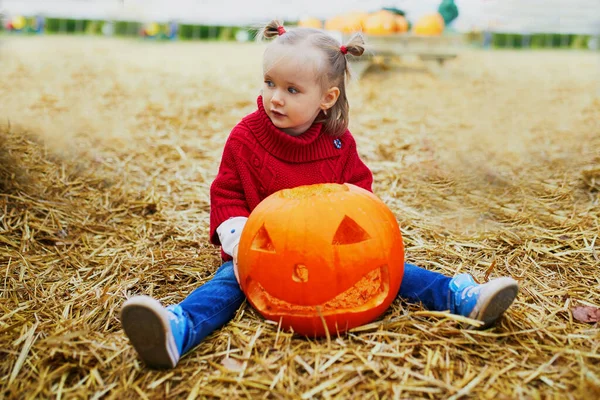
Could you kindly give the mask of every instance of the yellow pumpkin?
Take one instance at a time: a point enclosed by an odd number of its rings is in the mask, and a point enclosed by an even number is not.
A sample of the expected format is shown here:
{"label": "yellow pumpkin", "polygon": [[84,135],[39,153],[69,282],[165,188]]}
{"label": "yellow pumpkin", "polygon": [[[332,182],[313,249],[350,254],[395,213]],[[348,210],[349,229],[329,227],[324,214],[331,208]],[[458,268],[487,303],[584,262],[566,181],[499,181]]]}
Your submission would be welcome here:
{"label": "yellow pumpkin", "polygon": [[304,18],[299,21],[298,24],[299,27],[322,29],[323,25],[322,21],[316,18],[310,17],[306,18]]}
{"label": "yellow pumpkin", "polygon": [[441,35],[444,31],[445,25],[443,17],[438,13],[429,14],[422,17],[416,22],[413,28],[413,32],[418,35],[435,36]]}
{"label": "yellow pumpkin", "polygon": [[326,20],[325,24],[325,28],[326,30],[335,31],[341,31],[343,23],[343,17],[339,15]]}
{"label": "yellow pumpkin", "polygon": [[364,23],[369,14],[357,11],[353,11],[348,13],[336,16],[326,21],[325,25],[325,29],[330,30],[337,31],[345,33],[350,33],[359,32],[364,30]]}
{"label": "yellow pumpkin", "polygon": [[388,11],[383,10],[374,13],[370,15],[366,20],[364,29],[365,33],[373,35],[386,35],[393,34],[397,28],[396,15]]}
{"label": "yellow pumpkin", "polygon": [[365,22],[369,15],[368,13],[356,11],[354,11],[346,14],[342,15],[342,19],[343,23],[341,29],[342,27],[342,32],[347,33],[352,33],[356,32],[363,31]]}
{"label": "yellow pumpkin", "polygon": [[16,30],[20,30],[24,28],[26,24],[26,19],[22,16],[17,16],[13,19],[12,24],[13,28]]}
{"label": "yellow pumpkin", "polygon": [[146,34],[147,35],[152,37],[157,35],[160,31],[160,27],[157,23],[153,22],[149,24],[148,24],[145,30]]}

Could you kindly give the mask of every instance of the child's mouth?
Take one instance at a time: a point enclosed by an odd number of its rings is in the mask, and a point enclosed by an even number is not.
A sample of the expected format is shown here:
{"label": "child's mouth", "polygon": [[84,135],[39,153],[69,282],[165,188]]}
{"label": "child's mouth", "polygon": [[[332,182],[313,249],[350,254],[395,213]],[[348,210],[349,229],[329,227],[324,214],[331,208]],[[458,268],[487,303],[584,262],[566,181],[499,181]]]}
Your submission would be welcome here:
{"label": "child's mouth", "polygon": [[285,114],[276,110],[271,109],[271,112],[273,116],[278,117],[284,117],[285,115]]}

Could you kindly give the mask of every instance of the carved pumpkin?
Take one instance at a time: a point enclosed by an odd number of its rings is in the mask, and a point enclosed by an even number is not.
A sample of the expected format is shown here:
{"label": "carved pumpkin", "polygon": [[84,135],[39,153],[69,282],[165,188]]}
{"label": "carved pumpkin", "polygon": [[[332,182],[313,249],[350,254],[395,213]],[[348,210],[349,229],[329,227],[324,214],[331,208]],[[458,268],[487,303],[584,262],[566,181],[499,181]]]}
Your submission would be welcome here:
{"label": "carved pumpkin", "polygon": [[435,36],[441,35],[444,31],[445,25],[443,17],[438,13],[422,16],[415,24],[413,28],[413,32],[418,35]]}
{"label": "carved pumpkin", "polygon": [[404,269],[404,254],[401,234],[396,219],[388,207],[372,193],[350,184],[320,184],[287,189],[275,193],[263,200],[252,212],[241,235],[238,254],[238,269],[241,286],[249,301],[265,318],[282,323],[282,328],[291,329],[300,334],[321,336],[326,334],[326,329],[333,334],[370,322],[384,312],[395,298],[400,286]]}
{"label": "carved pumpkin", "polygon": [[302,19],[298,22],[298,26],[300,27],[313,28],[318,29],[322,29],[323,25],[322,21],[316,18],[308,17],[310,18],[306,18]]}
{"label": "carved pumpkin", "polygon": [[381,10],[372,14],[366,19],[365,24],[365,33],[375,35],[386,35],[393,34],[396,30],[396,15],[391,12],[385,10]]}

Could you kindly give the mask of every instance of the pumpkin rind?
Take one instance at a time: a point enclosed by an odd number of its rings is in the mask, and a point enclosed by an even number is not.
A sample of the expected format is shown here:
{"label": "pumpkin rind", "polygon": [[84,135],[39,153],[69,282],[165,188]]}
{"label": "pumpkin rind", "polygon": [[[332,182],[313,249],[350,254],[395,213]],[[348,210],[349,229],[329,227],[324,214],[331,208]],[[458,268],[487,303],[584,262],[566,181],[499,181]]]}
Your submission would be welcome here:
{"label": "pumpkin rind", "polygon": [[369,322],[385,311],[395,297],[401,282],[404,262],[402,238],[395,217],[383,202],[370,192],[352,185],[322,184],[283,190],[273,194],[261,202],[250,215],[241,237],[238,255],[238,268],[241,285],[251,304],[266,318],[282,322],[282,326],[307,335],[325,335],[324,320],[330,332],[341,331]]}

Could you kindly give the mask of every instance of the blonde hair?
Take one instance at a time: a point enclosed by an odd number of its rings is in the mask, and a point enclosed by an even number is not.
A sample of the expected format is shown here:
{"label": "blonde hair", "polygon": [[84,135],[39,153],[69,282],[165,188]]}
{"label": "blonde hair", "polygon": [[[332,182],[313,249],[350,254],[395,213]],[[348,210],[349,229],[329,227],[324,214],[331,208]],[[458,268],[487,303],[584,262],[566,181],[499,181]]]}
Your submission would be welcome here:
{"label": "blonde hair", "polygon": [[[334,86],[339,88],[340,94],[335,104],[325,113],[321,113],[315,122],[323,123],[324,132],[332,136],[340,136],[347,130],[349,118],[349,105],[346,93],[346,83],[350,76],[350,69],[346,54],[342,52],[341,44],[335,39],[322,30],[311,28],[296,28],[282,32],[284,28],[281,22],[273,20],[261,29],[257,36],[257,40],[276,38],[276,43],[284,45],[292,45],[305,42],[322,51],[325,56],[325,62],[318,81],[324,89]],[[365,44],[361,33],[355,33],[344,46],[348,54],[357,57],[361,56],[365,50]]]}

